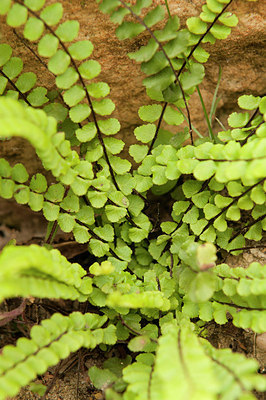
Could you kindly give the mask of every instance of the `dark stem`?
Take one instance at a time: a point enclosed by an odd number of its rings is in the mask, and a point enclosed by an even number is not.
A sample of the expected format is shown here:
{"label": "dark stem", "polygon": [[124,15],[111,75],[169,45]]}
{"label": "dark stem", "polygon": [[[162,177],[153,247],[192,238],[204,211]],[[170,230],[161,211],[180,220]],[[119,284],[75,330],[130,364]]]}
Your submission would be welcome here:
{"label": "dark stem", "polygon": [[234,303],[230,303],[217,300],[214,297],[213,300],[214,301],[222,305],[226,305],[231,307],[245,310],[258,311],[263,311],[266,309],[262,308],[254,308],[246,306],[241,306]]}
{"label": "dark stem", "polygon": [[24,101],[30,106],[32,105],[30,103],[27,99],[27,98],[17,87],[7,75],[0,69],[0,73],[7,79],[9,83],[19,94]]}
{"label": "dark stem", "polygon": [[266,248],[266,245],[258,245],[254,246],[248,246],[240,248],[237,248],[229,250],[229,252],[242,250],[242,251],[251,249],[262,248]]}
{"label": "dark stem", "polygon": [[151,152],[153,148],[155,142],[158,136],[158,135],[162,121],[166,108],[168,104],[166,101],[163,106],[163,108],[157,125],[155,134],[153,139],[149,147],[149,149],[147,155],[151,154]]}

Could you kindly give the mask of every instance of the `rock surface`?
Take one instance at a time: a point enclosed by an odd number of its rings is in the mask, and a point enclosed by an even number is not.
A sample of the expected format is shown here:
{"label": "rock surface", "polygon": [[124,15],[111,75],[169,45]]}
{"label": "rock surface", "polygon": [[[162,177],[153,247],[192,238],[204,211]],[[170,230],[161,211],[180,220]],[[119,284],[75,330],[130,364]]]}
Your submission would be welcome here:
{"label": "rock surface", "polygon": [[[265,92],[264,66],[265,54],[265,4],[263,0],[252,2],[244,0],[234,0],[227,10],[236,13],[239,19],[238,27],[232,29],[232,34],[225,40],[217,41],[215,45],[208,47],[211,55],[206,67],[206,78],[202,88],[202,93],[208,110],[216,86],[219,66],[222,68],[222,79],[219,92],[222,99],[219,104],[216,115],[222,122],[226,124],[226,117],[236,106],[237,97],[242,93],[261,95]],[[81,39],[89,38],[94,44],[93,58],[97,59],[102,65],[102,71],[99,79],[107,82],[111,88],[111,96],[117,107],[115,113],[122,125],[122,135],[127,144],[134,142],[133,130],[140,121],[137,114],[138,107],[150,102],[142,85],[143,76],[140,72],[139,65],[129,59],[126,54],[145,44],[148,37],[145,33],[139,38],[120,42],[115,35],[115,27],[107,15],[101,13],[95,0],[64,0],[65,19],[78,18],[81,27],[80,34]],[[9,43],[14,49],[13,54],[23,57],[26,71],[36,72],[39,77],[39,84],[51,88],[55,87],[53,77],[38,61],[16,36],[10,28],[6,27],[3,17],[0,21],[0,41]],[[30,160],[29,171],[33,172],[40,168],[40,163],[33,158],[34,150],[23,140],[11,139],[13,141],[1,142],[0,155],[5,155],[13,162]],[[187,17],[199,15],[204,0],[168,0],[171,13],[179,16],[183,25]],[[198,97],[195,93],[190,101],[190,108],[194,124],[204,133],[206,131],[206,127]],[[164,4],[164,0],[153,0],[154,5]],[[48,0],[47,5],[56,1]]]}

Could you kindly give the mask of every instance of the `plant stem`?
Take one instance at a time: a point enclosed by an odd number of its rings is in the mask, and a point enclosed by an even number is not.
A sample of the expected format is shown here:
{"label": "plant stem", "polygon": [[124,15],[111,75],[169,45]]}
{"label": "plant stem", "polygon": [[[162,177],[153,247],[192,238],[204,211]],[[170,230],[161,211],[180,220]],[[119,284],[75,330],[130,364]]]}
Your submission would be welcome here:
{"label": "plant stem", "polygon": [[196,86],[196,87],[201,103],[204,114],[208,127],[209,132],[209,136],[215,144],[216,140],[215,137],[213,133],[209,118],[207,112],[200,90],[198,86]]}
{"label": "plant stem", "polygon": [[169,7],[168,2],[168,0],[164,0],[167,11],[170,18],[172,18]]}

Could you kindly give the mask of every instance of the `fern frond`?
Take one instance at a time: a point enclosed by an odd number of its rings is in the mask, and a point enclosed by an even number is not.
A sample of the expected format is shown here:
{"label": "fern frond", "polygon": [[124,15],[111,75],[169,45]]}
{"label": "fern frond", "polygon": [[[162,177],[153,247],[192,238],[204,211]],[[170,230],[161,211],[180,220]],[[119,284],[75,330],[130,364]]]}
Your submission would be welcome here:
{"label": "fern frond", "polygon": [[1,288],[0,301],[7,298],[20,296],[25,297],[31,296],[43,298],[48,297],[52,298],[77,299],[80,301],[85,301],[92,290],[92,281],[90,277],[85,277],[86,271],[78,264],[72,264],[67,261],[65,257],[61,255],[59,251],[55,250],[50,251],[37,245],[32,245],[27,247],[11,246],[7,246],[2,252],[0,256],[0,276]]}
{"label": "fern frond", "polygon": [[18,339],[16,346],[6,346],[0,356],[0,399],[4,400],[9,396],[15,396],[19,391],[21,387],[25,386],[37,377],[37,376],[46,372],[48,368],[57,364],[59,360],[67,358],[71,352],[74,352],[83,347],[94,349],[100,343],[109,343],[107,331],[110,331],[111,325],[107,328],[101,329],[101,327],[106,321],[106,317],[88,313],[84,315],[78,312],[74,312],[67,317],[56,313],[49,319],[42,321],[40,325],[33,327],[30,334],[30,339],[22,338]]}

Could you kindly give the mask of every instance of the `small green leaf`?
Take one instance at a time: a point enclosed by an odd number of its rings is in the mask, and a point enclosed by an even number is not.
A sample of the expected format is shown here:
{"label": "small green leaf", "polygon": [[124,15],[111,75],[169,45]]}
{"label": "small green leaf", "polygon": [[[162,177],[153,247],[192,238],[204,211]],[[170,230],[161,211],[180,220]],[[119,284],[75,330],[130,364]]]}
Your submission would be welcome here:
{"label": "small green leaf", "polygon": [[175,80],[175,76],[173,72],[170,67],[166,67],[159,72],[144,79],[143,83],[147,89],[156,88],[156,90],[162,91],[172,84]]}
{"label": "small green leaf", "polygon": [[93,48],[93,44],[88,40],[82,40],[84,41],[79,41],[69,46],[68,50],[69,50],[71,56],[76,60],[83,60],[87,58],[92,54]]}
{"label": "small green leaf", "polygon": [[183,90],[186,91],[198,85],[202,82],[203,79],[205,74],[204,70],[204,66],[201,64],[195,63],[190,66],[190,67],[189,71],[185,72],[181,75],[180,81],[182,85]]}
{"label": "small green leaf", "polygon": [[76,131],[76,135],[77,139],[81,142],[88,142],[92,140],[96,135],[97,131],[95,124],[93,122],[89,122],[80,129],[77,129]]}
{"label": "small green leaf", "polygon": [[49,186],[48,190],[45,195],[45,198],[50,201],[54,203],[57,203],[62,201],[63,199],[65,190],[63,185],[60,183],[56,184],[54,184],[50,186]]}
{"label": "small green leaf", "polygon": [[111,156],[109,157],[111,165],[113,169],[117,174],[122,175],[129,171],[131,168],[131,164],[128,160],[115,156]]}
{"label": "small green leaf", "polygon": [[35,74],[31,72],[26,72],[28,73],[22,73],[24,74],[20,75],[16,83],[16,87],[23,93],[25,93],[31,90],[35,84],[37,79]]}
{"label": "small green leaf", "polygon": [[[174,39],[168,42],[164,47],[164,49],[168,56],[172,59],[178,56],[182,53],[186,51],[189,43],[189,34],[186,30],[182,30],[184,31],[177,32]],[[172,62],[173,64],[173,59]]]}
{"label": "small green leaf", "polygon": [[66,21],[58,26],[58,27],[55,32],[58,37],[64,42],[70,42],[74,40],[78,36],[79,28],[79,22],[75,20],[70,20],[72,21]]}
{"label": "small green leaf", "polygon": [[47,187],[47,183],[46,179],[42,174],[38,173],[32,177],[31,180],[30,185],[30,189],[38,193],[43,193],[46,191]]}
{"label": "small green leaf", "polygon": [[89,105],[85,104],[79,104],[71,108],[69,115],[72,121],[76,123],[79,123],[83,121],[90,115],[91,111]]}
{"label": "small green leaf", "polygon": [[148,344],[151,342],[149,336],[145,335],[140,335],[130,340],[129,344],[128,342],[128,347],[130,351],[134,352],[138,352],[143,351],[143,350],[147,344]]}
{"label": "small green leaf", "polygon": [[90,96],[97,98],[106,97],[110,92],[110,88],[108,84],[104,82],[99,82],[95,83],[91,83],[91,84],[87,86],[87,90]]}
{"label": "small green leaf", "polygon": [[28,180],[29,176],[28,171],[27,173],[26,169],[23,164],[19,163],[15,165],[12,170],[12,174],[11,175],[13,180],[19,183],[24,183]]}
{"label": "small green leaf", "polygon": [[200,15],[200,19],[205,22],[209,22],[209,23],[213,22],[216,16],[216,14],[211,11],[210,10],[207,6],[206,4],[202,6],[202,13]]}
{"label": "small green leaf", "polygon": [[139,50],[135,52],[128,53],[129,58],[132,59],[136,60],[138,62],[146,62],[150,60],[155,53],[158,48],[158,43],[152,38],[151,38],[146,46],[141,46]]}
{"label": "small green leaf", "polygon": [[67,54],[62,50],[57,50],[57,51],[48,62],[48,68],[52,73],[56,75],[60,75],[64,73],[67,69],[70,63],[70,58],[68,54]]}
{"label": "small green leaf", "polygon": [[49,101],[48,97],[46,97],[47,91],[47,89],[43,87],[38,87],[34,89],[33,89],[29,95],[27,96],[27,100],[30,102],[31,106],[35,107],[39,107],[43,105]]}
{"label": "small green leaf", "polygon": [[195,279],[192,282],[189,289],[189,293],[188,293],[191,300],[191,301],[196,302],[204,302],[210,299],[212,296],[216,288],[216,277],[211,272],[205,271],[197,274]]}
{"label": "small green leaf", "polygon": [[115,108],[115,106],[114,102],[110,99],[103,99],[101,100],[92,102],[93,108],[96,114],[103,116],[112,114]]}
{"label": "small green leaf", "polygon": [[160,5],[153,9],[145,15],[144,21],[147,26],[150,27],[154,25],[164,19],[165,13],[165,11],[163,7]]}
{"label": "small green leaf", "polygon": [[7,15],[7,24],[12,27],[18,27],[26,23],[28,13],[26,7],[25,7],[20,4],[14,3],[16,4],[13,4]]}
{"label": "small green leaf", "polygon": [[158,120],[161,114],[162,110],[162,106],[158,104],[152,104],[154,105],[149,105],[140,107],[138,111],[139,116],[143,121],[148,122],[154,122]]}
{"label": "small green leaf", "polygon": [[232,203],[232,199],[230,197],[226,197],[219,194],[217,194],[214,199],[215,205],[220,208],[222,209],[223,208],[227,206],[231,203]]}
{"label": "small green leaf", "polygon": [[73,229],[75,225],[75,217],[66,213],[60,213],[59,217],[58,218],[58,223],[63,232],[71,232]]}
{"label": "small green leaf", "polygon": [[78,212],[76,214],[76,219],[79,220],[79,221],[89,225],[93,225],[95,221],[94,216],[94,212],[92,207],[85,205],[87,206],[82,206]]}
{"label": "small green leaf", "polygon": [[92,238],[90,241],[89,245],[92,252],[96,257],[103,257],[109,250],[109,246],[107,243],[103,243],[102,241]]}
{"label": "small green leaf", "polygon": [[40,396],[44,396],[45,393],[47,389],[47,386],[43,385],[44,384],[31,383],[29,386],[30,391],[34,393],[36,393]]}
{"label": "small green leaf", "polygon": [[114,267],[111,263],[111,262],[106,260],[101,263],[101,265],[97,262],[93,263],[90,267],[89,269],[91,274],[95,275],[96,276],[107,275],[113,272],[115,268]]}
{"label": "small green leaf", "polygon": [[104,390],[117,380],[117,376],[108,369],[101,369],[95,366],[94,366],[89,369],[89,376],[93,384],[97,389]]}
{"label": "small green leaf", "polygon": [[[56,84],[58,88],[64,89],[68,89],[73,85],[75,84],[78,79],[78,74],[74,69],[73,67],[69,67],[64,73],[56,77]],[[53,54],[50,55],[53,55],[57,49],[57,45],[56,48],[53,53]]]}
{"label": "small green leaf", "polygon": [[148,152],[148,146],[135,144],[136,145],[131,145],[129,148],[129,153],[133,158],[135,161],[135,162],[139,163],[144,159]]}
{"label": "small green leaf", "polygon": [[75,106],[76,105],[82,100],[84,99],[86,92],[85,94],[85,90],[78,85],[74,85],[63,94],[63,96],[65,103],[71,107]]}
{"label": "small green leaf", "polygon": [[162,30],[155,31],[154,33],[157,39],[160,41],[165,42],[163,41],[168,41],[175,38],[176,36],[176,34],[180,26],[180,21],[178,16],[176,15],[175,15],[168,19],[166,24]]}
{"label": "small green leaf", "polygon": [[23,68],[23,63],[21,59],[16,57],[12,57],[3,67],[3,71],[7,76],[8,78],[12,80],[18,76],[22,70]]}
{"label": "small green leaf", "polygon": [[197,207],[196,206],[192,206],[192,208],[186,212],[182,219],[183,222],[189,224],[195,224],[199,217],[199,211]]}
{"label": "small green leaf", "polygon": [[79,67],[79,71],[81,75],[84,79],[92,79],[99,75],[99,74],[101,71],[101,65],[95,60],[90,60],[83,62]]}
{"label": "small green leaf", "polygon": [[69,193],[67,195],[60,204],[61,208],[68,212],[72,212],[77,213],[79,210],[79,198],[76,194],[75,196],[70,190]]}
{"label": "small green leaf", "polygon": [[127,213],[127,209],[125,208],[120,207],[111,205],[106,205],[105,208],[105,212],[107,217],[110,222],[118,222],[123,218],[125,217]]}
{"label": "small green leaf", "polygon": [[187,19],[186,23],[189,30],[191,32],[198,35],[201,35],[205,33],[208,27],[206,23],[202,21],[199,17],[192,17]]}
{"label": "small green leaf", "polygon": [[215,266],[215,261],[217,260],[216,251],[216,247],[211,243],[206,243],[198,246],[196,252],[196,258],[199,269],[202,271],[206,270]]}
{"label": "small green leaf", "polygon": [[234,221],[238,221],[241,217],[241,215],[239,207],[237,205],[233,205],[230,207],[229,208],[226,213],[226,218],[227,218]]}
{"label": "small green leaf", "polygon": [[9,10],[11,6],[11,0],[2,0],[0,4],[0,15],[5,15]]}
{"label": "small green leaf", "polygon": [[209,60],[210,53],[209,53],[204,49],[200,46],[198,46],[193,53],[193,56],[198,62],[203,63],[207,62],[208,58]]}
{"label": "small green leaf", "polygon": [[50,26],[56,25],[61,19],[63,15],[63,7],[61,3],[55,3],[45,7],[45,9],[41,12],[40,16],[42,20],[43,20]]}
{"label": "small green leaf", "polygon": [[29,8],[34,11],[38,11],[44,6],[45,2],[45,0],[24,0],[25,5]]}
{"label": "small green leaf", "polygon": [[246,111],[246,113],[239,113],[235,112],[231,114],[228,119],[228,124],[233,128],[235,128],[244,127],[247,123],[249,119],[249,115]]}
{"label": "small green leaf", "polygon": [[262,114],[265,114],[266,112],[266,96],[264,96],[261,100],[259,105],[259,109]]}
{"label": "small green leaf", "polygon": [[231,32],[231,28],[227,26],[223,25],[218,25],[217,23],[210,29],[210,33],[217,39],[221,40],[225,39],[229,36]]}
{"label": "small green leaf", "polygon": [[100,237],[102,239],[109,242],[112,242],[114,238],[114,230],[111,224],[106,224],[102,227],[97,227],[93,229],[94,233]]}
{"label": "small green leaf", "polygon": [[166,110],[163,117],[164,120],[167,124],[177,126],[183,123],[184,119],[183,115],[176,109],[173,108],[169,106],[166,109]]}
{"label": "small green leaf", "polygon": [[23,34],[25,38],[31,41],[34,41],[39,39],[42,34],[44,30],[44,23],[40,20],[39,19],[34,17],[30,17],[27,21],[24,28]]}
{"label": "small green leaf", "polygon": [[209,203],[205,205],[203,209],[205,216],[205,218],[209,220],[216,216],[222,210],[213,204]]}
{"label": "small green leaf", "polygon": [[219,21],[223,24],[229,27],[235,27],[238,23],[238,19],[236,15],[230,12],[225,12],[219,17]]}
{"label": "small green leaf", "polygon": [[222,232],[226,231],[227,227],[228,229],[227,223],[225,219],[225,215],[223,214],[221,215],[215,220],[213,225],[218,231]]}
{"label": "small green leaf", "polygon": [[8,79],[2,76],[0,76],[0,94],[1,96],[4,92],[6,88],[8,81]]}
{"label": "small green leaf", "polygon": [[259,98],[261,97],[257,97],[250,95],[243,95],[238,98],[238,104],[240,108],[247,110],[252,110],[256,109],[259,105],[261,99]]}
{"label": "small green leaf", "polygon": [[113,135],[120,131],[120,124],[118,120],[114,118],[108,118],[110,119],[100,120],[99,119],[98,124],[101,131],[103,133],[106,135]]}
{"label": "small green leaf", "polygon": [[49,221],[55,221],[58,219],[60,208],[59,206],[45,201],[43,205],[43,213],[45,218]]}
{"label": "small green leaf", "polygon": [[193,174],[196,179],[200,181],[203,181],[208,179],[212,177],[216,170],[216,166],[214,161],[210,160],[206,160],[208,161],[202,161],[196,165],[195,170],[194,168]]}
{"label": "small green leaf", "polygon": [[121,25],[116,29],[116,34],[118,38],[118,39],[122,40],[135,37],[145,30],[145,27],[139,24],[140,23],[136,23],[129,21],[123,21]]}
{"label": "small green leaf", "polygon": [[2,66],[7,63],[10,58],[12,54],[12,49],[9,45],[5,44],[0,44],[0,66]]}
{"label": "small green leaf", "polygon": [[182,185],[182,189],[185,196],[186,197],[190,198],[191,197],[200,191],[201,187],[202,187],[202,183],[198,181],[192,180],[186,180]]}
{"label": "small green leaf", "polygon": [[58,38],[57,38],[51,34],[45,34],[41,39],[38,44],[38,53],[43,57],[52,57],[56,52],[58,48],[59,41]]}
{"label": "small green leaf", "polygon": [[218,0],[208,0],[206,1],[208,9],[214,13],[220,14],[219,13],[223,10],[223,6],[224,7],[222,3],[217,1]]}
{"label": "small green leaf", "polygon": [[17,202],[17,203],[22,204],[27,204],[29,201],[29,196],[30,192],[28,187],[23,185],[18,185],[15,190],[14,193],[14,197]]}
{"label": "small green leaf", "polygon": [[28,201],[29,206],[32,210],[33,211],[37,212],[42,210],[43,206],[43,203],[44,199],[43,195],[37,193],[31,192],[30,191],[29,198],[29,203]]}
{"label": "small green leaf", "polygon": [[121,140],[114,138],[110,137],[108,138],[109,137],[103,139],[103,140],[107,150],[112,154],[118,154],[123,150],[125,143]]}
{"label": "small green leaf", "polygon": [[250,195],[251,199],[257,204],[265,204],[265,202],[266,198],[265,193],[262,186],[260,185],[258,185],[253,188]]}
{"label": "small green leaf", "polygon": [[176,216],[178,216],[186,211],[189,206],[189,202],[187,201],[177,201],[179,202],[175,202],[173,206],[173,214]]}
{"label": "small green leaf", "polygon": [[143,143],[147,143],[151,141],[154,137],[156,130],[156,125],[154,124],[147,124],[139,127],[135,128],[134,133],[137,139]]}
{"label": "small green leaf", "polygon": [[85,243],[89,242],[89,241],[91,237],[89,233],[87,228],[76,223],[75,228],[74,226],[73,232],[75,239],[78,243]]}
{"label": "small green leaf", "polygon": [[0,193],[1,197],[5,199],[9,199],[13,197],[13,195],[15,188],[15,184],[12,180],[6,179],[1,179],[0,182]]}
{"label": "small green leaf", "polygon": [[68,110],[61,104],[59,103],[50,103],[43,108],[46,113],[50,116],[54,117],[57,121],[57,122],[61,122],[65,121],[68,114]]}

